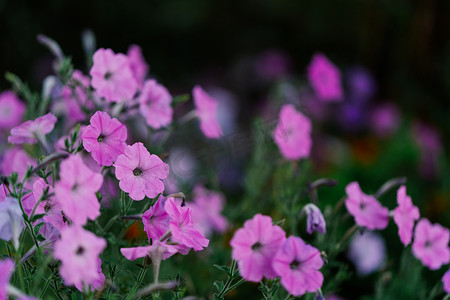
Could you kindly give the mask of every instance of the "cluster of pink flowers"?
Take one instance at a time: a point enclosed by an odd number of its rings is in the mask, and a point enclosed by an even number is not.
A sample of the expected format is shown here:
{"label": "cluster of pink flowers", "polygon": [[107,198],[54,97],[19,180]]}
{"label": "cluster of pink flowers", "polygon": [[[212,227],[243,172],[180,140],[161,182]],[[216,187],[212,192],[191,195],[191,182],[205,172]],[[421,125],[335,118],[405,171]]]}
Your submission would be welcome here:
{"label": "cluster of pink flowers", "polygon": [[[413,239],[412,247],[412,251],[415,257],[421,261],[423,265],[433,270],[437,270],[450,262],[450,249],[449,245],[450,237],[450,230],[438,224],[431,224],[429,220],[424,218],[420,219],[419,209],[413,205],[411,198],[406,193],[406,186],[401,186],[397,192],[397,200],[398,206],[390,213],[388,209],[382,206],[380,202],[373,196],[364,194],[361,190],[357,182],[353,182],[346,186],[347,197],[345,203],[348,211],[355,219],[356,224],[371,230],[378,229],[385,229],[388,225],[390,215],[392,215],[397,226],[400,240],[405,246],[409,245]],[[418,220],[414,230],[414,224]]]}
{"label": "cluster of pink flowers", "polygon": [[257,214],[252,219],[245,222],[244,227],[237,230],[234,235],[230,243],[233,249],[232,254],[233,259],[237,260],[241,276],[248,281],[258,282],[264,277],[271,279],[277,277],[281,277],[281,283],[289,293],[295,296],[300,296],[308,292],[313,292],[318,290],[322,286],[323,280],[323,275],[319,270],[323,265],[323,261],[319,250],[307,244],[299,237],[291,236],[286,239],[286,234],[282,228],[272,223],[272,219],[268,216]]}

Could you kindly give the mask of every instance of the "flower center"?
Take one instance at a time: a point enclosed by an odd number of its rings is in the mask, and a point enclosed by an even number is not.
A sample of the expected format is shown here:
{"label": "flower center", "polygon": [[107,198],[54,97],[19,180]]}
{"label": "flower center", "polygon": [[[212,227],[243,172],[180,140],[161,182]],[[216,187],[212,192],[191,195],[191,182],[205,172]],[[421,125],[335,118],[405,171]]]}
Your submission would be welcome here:
{"label": "flower center", "polygon": [[139,176],[143,174],[143,170],[139,167],[138,167],[134,169],[133,172],[134,176]]}
{"label": "flower center", "polygon": [[424,247],[427,248],[431,246],[431,242],[427,240],[425,243]]}
{"label": "flower center", "polygon": [[259,250],[262,246],[263,245],[259,242],[257,242],[253,244],[251,248],[253,250]]}
{"label": "flower center", "polygon": [[108,73],[107,71],[104,75],[104,79],[106,80],[108,80],[112,77],[112,73],[108,71]]}
{"label": "flower center", "polygon": [[105,136],[102,134],[100,134],[97,139],[98,142],[102,142],[104,140]]}
{"label": "flower center", "polygon": [[290,264],[290,269],[293,270],[298,269],[299,265],[300,267],[300,262],[298,262],[295,258],[294,261],[293,260]]}
{"label": "flower center", "polygon": [[365,203],[360,203],[359,207],[360,205],[360,210],[364,210],[366,206]]}
{"label": "flower center", "polygon": [[86,251],[85,250],[82,246],[79,246],[76,251],[76,255],[84,255],[82,254]]}

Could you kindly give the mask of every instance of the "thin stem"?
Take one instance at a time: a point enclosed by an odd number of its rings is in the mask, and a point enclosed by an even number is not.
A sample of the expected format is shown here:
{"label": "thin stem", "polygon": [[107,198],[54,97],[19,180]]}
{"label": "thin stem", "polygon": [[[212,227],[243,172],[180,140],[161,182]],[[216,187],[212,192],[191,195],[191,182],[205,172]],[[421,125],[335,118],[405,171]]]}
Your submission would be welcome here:
{"label": "thin stem", "polygon": [[354,224],[351,228],[350,227],[341,239],[336,245],[336,249],[338,249],[342,246],[343,242],[349,238],[358,228],[358,225]]}
{"label": "thin stem", "polygon": [[375,194],[374,196],[378,199],[380,197],[389,191],[397,186],[405,184],[407,180],[406,177],[397,177],[399,178],[394,178],[390,180],[383,184]]}
{"label": "thin stem", "polygon": [[58,161],[58,160],[67,158],[70,155],[66,153],[53,153],[49,155],[42,161],[42,162],[33,169],[32,174],[34,174],[41,169],[45,168],[45,167],[54,162]]}

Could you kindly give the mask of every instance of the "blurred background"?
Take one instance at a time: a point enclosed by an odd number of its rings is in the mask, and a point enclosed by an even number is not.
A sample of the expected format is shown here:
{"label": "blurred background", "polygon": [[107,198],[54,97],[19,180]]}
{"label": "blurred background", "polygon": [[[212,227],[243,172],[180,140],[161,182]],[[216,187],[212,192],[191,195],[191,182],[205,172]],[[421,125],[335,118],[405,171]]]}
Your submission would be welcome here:
{"label": "blurred background", "polygon": [[[357,180],[365,193],[374,193],[382,183],[393,177],[408,176],[408,193],[419,207],[423,216],[450,227],[450,120],[450,0],[370,0],[314,1],[280,0],[238,1],[232,0],[98,1],[20,0],[10,1],[0,0],[0,91],[11,88],[3,75],[6,71],[15,73],[35,90],[40,90],[43,79],[52,73],[52,55],[35,38],[41,32],[57,41],[66,55],[71,57],[75,67],[87,74],[88,70],[81,40],[82,33],[89,28],[96,35],[97,47],[111,48],[116,52],[126,53],[130,44],[139,44],[150,67],[150,75],[166,86],[175,95],[189,93],[195,84],[200,84],[220,102],[219,118],[226,136],[221,140],[211,143],[200,140],[191,141],[189,134],[177,133],[169,142],[171,171],[174,191],[184,186],[188,190],[199,180],[227,194],[229,219],[242,222],[257,212],[273,214],[270,203],[258,203],[240,215],[230,206],[240,202],[244,193],[248,204],[262,195],[272,194],[276,183],[264,186],[264,170],[259,170],[258,165],[279,155],[269,135],[277,120],[279,108],[283,103],[293,103],[313,121],[312,166],[314,177],[329,177],[339,180],[338,186],[319,192],[320,202],[333,205],[344,195],[344,189],[348,182]],[[313,54],[322,52],[340,69],[344,94],[343,102],[327,103],[316,99],[305,74]],[[372,292],[371,277],[364,277],[361,281],[346,283],[342,295],[349,299]],[[374,242],[376,247],[396,249],[395,265],[402,247],[397,240],[395,225],[383,233],[383,243]],[[381,201],[391,209],[395,207],[395,191]],[[176,112],[181,116],[189,107],[182,107]],[[252,192],[260,183],[261,191]],[[355,272],[364,274],[355,264]],[[429,280],[439,280],[439,273]]]}

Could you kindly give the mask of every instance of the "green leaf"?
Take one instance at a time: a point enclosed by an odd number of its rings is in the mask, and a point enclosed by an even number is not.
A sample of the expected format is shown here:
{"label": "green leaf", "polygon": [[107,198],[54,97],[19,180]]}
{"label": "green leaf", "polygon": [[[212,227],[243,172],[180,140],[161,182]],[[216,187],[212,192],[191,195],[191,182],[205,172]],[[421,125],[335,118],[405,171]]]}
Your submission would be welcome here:
{"label": "green leaf", "polygon": [[36,216],[35,214],[31,220],[32,224],[33,223],[38,220],[44,217],[46,214],[36,214]]}
{"label": "green leaf", "polygon": [[220,265],[214,264],[214,268],[215,267],[220,270],[228,274],[230,270],[230,267],[226,266],[222,266]]}
{"label": "green leaf", "polygon": [[45,237],[41,236],[43,235],[38,235],[37,238],[38,242],[39,240],[40,242],[45,241]]}
{"label": "green leaf", "polygon": [[224,283],[221,281],[216,281],[213,283],[215,287],[216,287],[219,292],[222,292],[224,288]]}
{"label": "green leaf", "polygon": [[172,104],[173,108],[174,107],[182,103],[186,102],[191,98],[190,95],[191,94],[182,94],[184,95],[180,95],[173,97]]}
{"label": "green leaf", "polygon": [[37,234],[42,226],[44,225],[44,222],[42,222],[40,223],[35,226],[34,227],[34,231],[36,235],[37,235]]}

